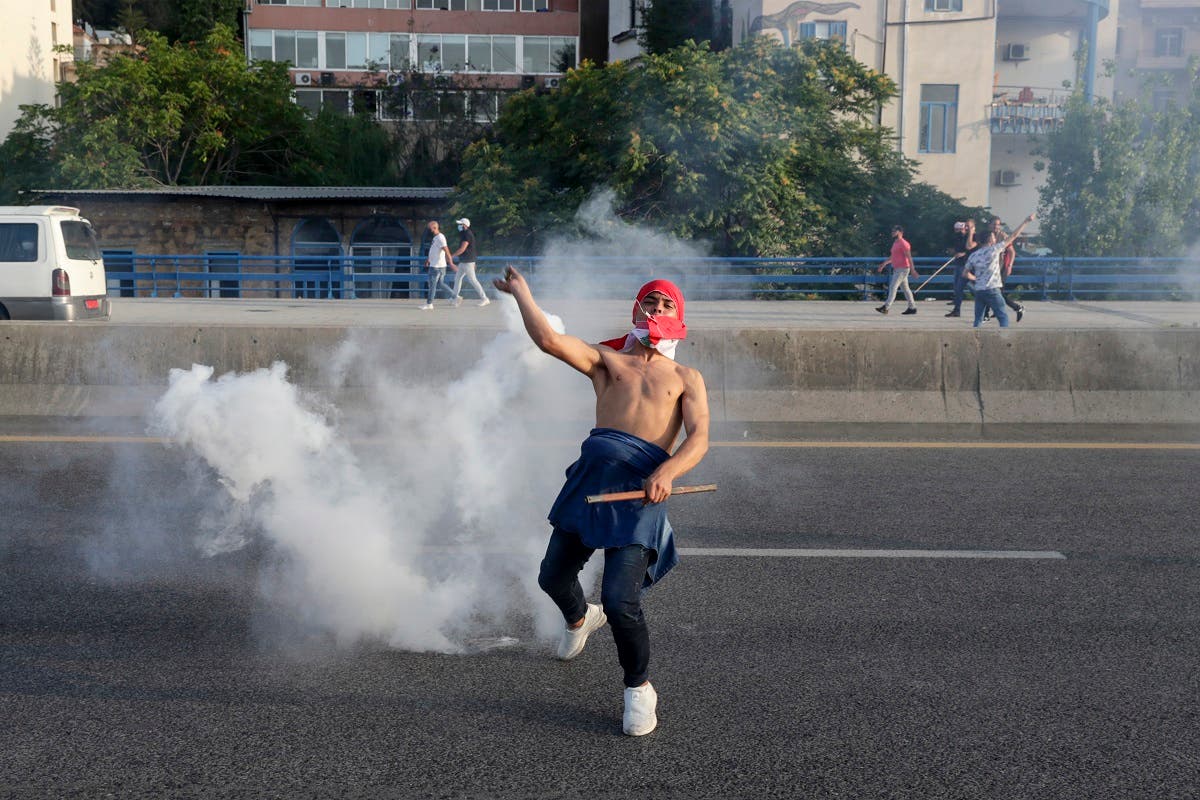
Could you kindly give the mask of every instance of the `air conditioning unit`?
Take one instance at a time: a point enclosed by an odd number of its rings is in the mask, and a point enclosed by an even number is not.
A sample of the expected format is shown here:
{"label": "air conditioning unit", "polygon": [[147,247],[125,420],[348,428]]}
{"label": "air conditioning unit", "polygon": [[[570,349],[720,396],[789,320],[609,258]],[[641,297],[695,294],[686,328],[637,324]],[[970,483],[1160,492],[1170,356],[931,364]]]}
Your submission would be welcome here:
{"label": "air conditioning unit", "polygon": [[544,87],[547,89],[558,89],[560,86],[561,78],[557,77],[547,77],[544,81]]}
{"label": "air conditioning unit", "polygon": [[293,75],[295,85],[300,86],[311,86],[313,82],[312,74],[307,72],[300,72]]}
{"label": "air conditioning unit", "polygon": [[1004,54],[1004,60],[1011,61],[1019,61],[1030,60],[1028,44],[1018,43],[1011,43],[1006,46]]}
{"label": "air conditioning unit", "polygon": [[1014,186],[1018,184],[1019,173],[1011,170],[1000,170],[995,173],[995,184],[998,186]]}
{"label": "air conditioning unit", "polygon": [[532,75],[522,75],[520,79],[520,87],[523,89],[533,88],[535,84],[535,77]]}
{"label": "air conditioning unit", "polygon": [[404,84],[405,80],[404,74],[400,72],[388,72],[386,79],[387,85],[392,86],[399,86]]}
{"label": "air conditioning unit", "polygon": [[449,87],[451,83],[450,76],[445,74],[437,74],[434,78],[434,86],[444,88]]}
{"label": "air conditioning unit", "polygon": [[323,86],[331,86],[335,85],[335,75],[331,72],[322,72],[320,75],[320,84]]}
{"label": "air conditioning unit", "polygon": [[961,10],[961,6],[957,9],[953,6],[955,6],[954,0],[933,0],[932,5],[932,10],[937,11],[950,11]]}

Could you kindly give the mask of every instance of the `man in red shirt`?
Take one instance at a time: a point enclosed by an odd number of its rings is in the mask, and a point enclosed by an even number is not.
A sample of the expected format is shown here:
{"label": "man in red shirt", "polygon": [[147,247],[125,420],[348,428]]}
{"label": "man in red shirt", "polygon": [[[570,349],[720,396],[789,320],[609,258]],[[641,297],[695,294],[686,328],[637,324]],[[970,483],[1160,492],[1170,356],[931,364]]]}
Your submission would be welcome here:
{"label": "man in red shirt", "polygon": [[889,258],[882,263],[877,271],[881,272],[890,264],[893,269],[889,285],[889,293],[885,303],[876,309],[879,313],[887,314],[895,299],[898,287],[902,287],[909,307],[902,314],[912,315],[917,313],[914,297],[909,285],[909,277],[919,277],[912,260],[910,244],[905,240],[903,227],[897,225],[892,228],[893,243]]}

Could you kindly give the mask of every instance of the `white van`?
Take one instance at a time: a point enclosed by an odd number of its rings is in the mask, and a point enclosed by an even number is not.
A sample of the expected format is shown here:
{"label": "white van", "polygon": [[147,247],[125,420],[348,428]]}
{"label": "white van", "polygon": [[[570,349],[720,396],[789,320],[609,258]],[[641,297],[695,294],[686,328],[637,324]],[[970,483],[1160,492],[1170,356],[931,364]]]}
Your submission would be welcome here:
{"label": "white van", "polygon": [[89,222],[79,216],[79,209],[63,206],[0,206],[0,319],[67,320],[108,318],[110,311],[105,270],[96,236]]}

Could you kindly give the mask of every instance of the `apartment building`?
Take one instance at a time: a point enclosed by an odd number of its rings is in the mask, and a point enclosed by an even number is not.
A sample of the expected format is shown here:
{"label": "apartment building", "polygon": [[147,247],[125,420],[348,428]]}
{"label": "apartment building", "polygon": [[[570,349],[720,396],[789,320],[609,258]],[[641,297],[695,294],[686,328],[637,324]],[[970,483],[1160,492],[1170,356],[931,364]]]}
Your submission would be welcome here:
{"label": "apartment building", "polygon": [[1155,107],[1160,109],[1173,102],[1181,101],[1189,90],[1188,67],[1191,60],[1200,57],[1200,0],[1125,0],[1120,9],[1116,53],[1116,92],[1118,99],[1130,99],[1145,93]]}
{"label": "apartment building", "polygon": [[315,111],[323,107],[343,111],[368,109],[385,121],[432,119],[457,109],[482,120],[493,118],[506,95],[521,88],[556,86],[563,73],[578,63],[580,27],[579,0],[247,0],[245,18],[247,58],[290,62],[298,103]]}
{"label": "apartment building", "polygon": [[56,48],[61,45],[72,46],[72,0],[0,0],[0,17],[7,21],[0,28],[0,140],[6,137],[21,113],[19,106],[23,104],[54,104],[56,96],[56,83],[63,79],[64,66],[72,60],[71,52],[59,52]]}
{"label": "apartment building", "polygon": [[[1042,175],[1034,170],[1036,136],[1057,129],[1063,117],[1065,101],[1072,87],[1082,86],[1095,95],[1112,97],[1114,80],[1103,77],[1103,61],[1114,58],[1117,42],[1116,1],[1072,0],[790,0],[732,0],[734,43],[752,35],[768,35],[788,44],[807,38],[838,40],[862,63],[893,78],[899,94],[882,112],[881,122],[897,131],[897,147],[919,165],[920,178],[969,204],[989,206],[1004,219],[1016,221],[1035,208]],[[1161,3],[1190,2],[1200,7],[1200,0],[1140,0]]]}

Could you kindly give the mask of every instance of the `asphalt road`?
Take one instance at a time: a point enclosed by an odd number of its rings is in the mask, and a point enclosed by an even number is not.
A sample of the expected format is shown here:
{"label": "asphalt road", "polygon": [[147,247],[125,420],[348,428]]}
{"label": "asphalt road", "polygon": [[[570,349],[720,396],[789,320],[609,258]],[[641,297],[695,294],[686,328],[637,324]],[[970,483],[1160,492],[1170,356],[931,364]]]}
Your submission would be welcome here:
{"label": "asphalt road", "polygon": [[[1165,446],[1023,447],[933,446],[717,446],[688,482],[720,484],[718,494],[674,499],[671,512],[681,547],[805,551],[751,556],[689,556],[645,600],[653,639],[652,677],[660,694],[660,728],[633,740],[620,733],[621,687],[611,638],[602,630],[577,660],[564,665],[517,623],[518,644],[459,655],[405,652],[370,643],[341,648],[315,634],[298,643],[277,635],[279,610],[262,605],[262,546],[208,559],[186,550],[200,513],[180,492],[183,458],[153,442],[52,440],[39,431],[28,439],[0,438],[0,797],[875,798],[1191,798],[1200,793],[1200,500],[1195,483],[1200,450]],[[175,551],[148,574],[100,575],[87,556],[131,496],[151,506]],[[897,557],[914,551],[1034,551],[1032,558]],[[115,479],[109,467],[134,450],[140,467]]]}

